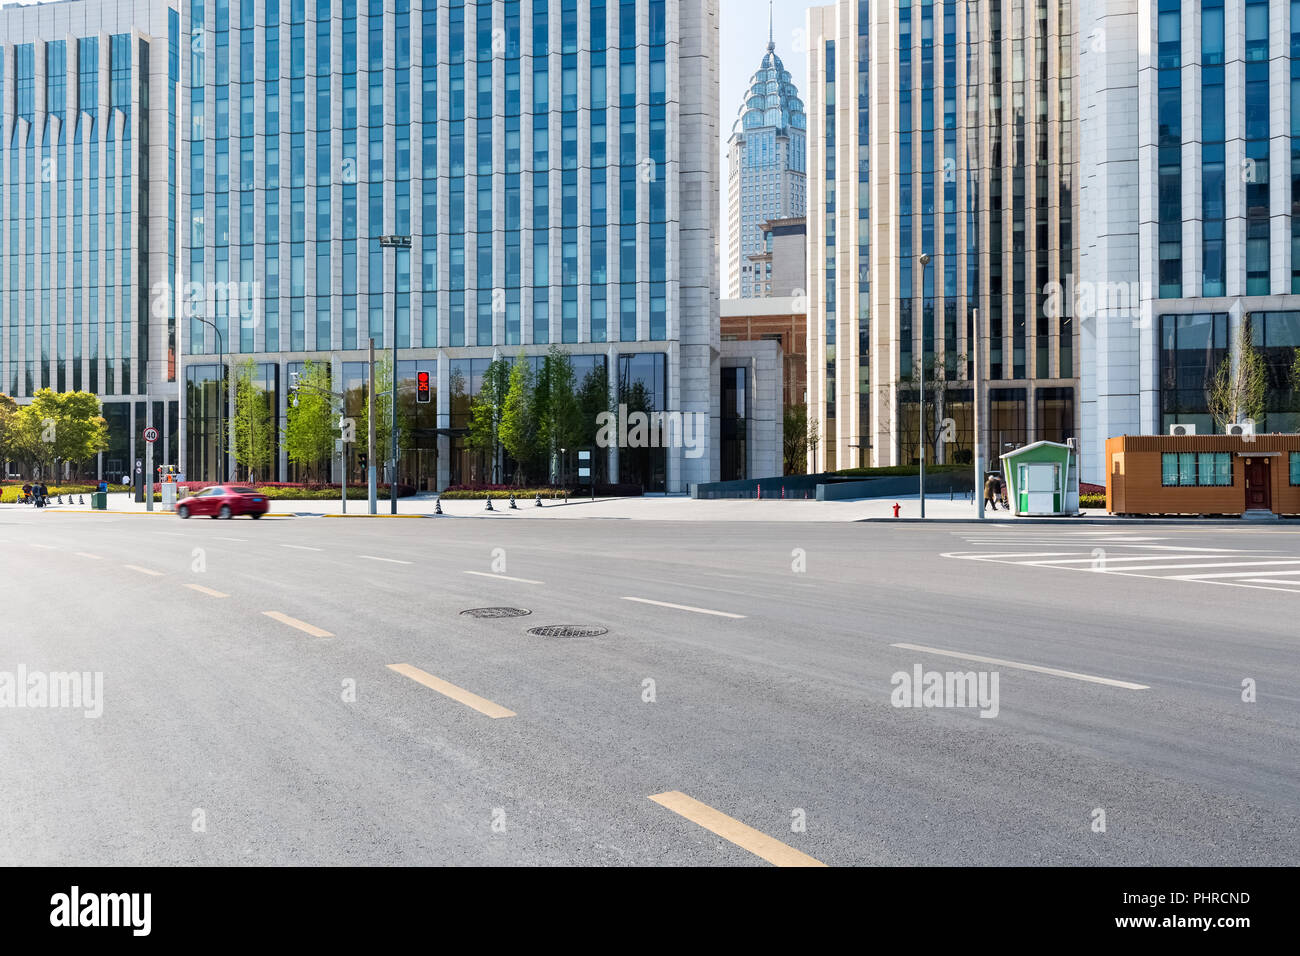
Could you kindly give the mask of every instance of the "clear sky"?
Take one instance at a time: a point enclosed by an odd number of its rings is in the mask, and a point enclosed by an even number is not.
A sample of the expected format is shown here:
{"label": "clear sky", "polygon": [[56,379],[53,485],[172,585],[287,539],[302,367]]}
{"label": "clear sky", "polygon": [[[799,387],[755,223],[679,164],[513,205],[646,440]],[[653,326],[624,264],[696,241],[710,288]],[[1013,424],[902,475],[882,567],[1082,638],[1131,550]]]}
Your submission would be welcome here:
{"label": "clear sky", "polygon": [[[726,292],[726,260],[729,229],[727,198],[727,142],[750,79],[766,50],[769,30],[768,0],[721,0],[720,41],[720,185],[719,278],[722,295]],[[790,73],[802,99],[807,104],[807,61],[806,12],[809,7],[825,5],[834,0],[775,0],[772,4],[772,36],[777,53]]]}

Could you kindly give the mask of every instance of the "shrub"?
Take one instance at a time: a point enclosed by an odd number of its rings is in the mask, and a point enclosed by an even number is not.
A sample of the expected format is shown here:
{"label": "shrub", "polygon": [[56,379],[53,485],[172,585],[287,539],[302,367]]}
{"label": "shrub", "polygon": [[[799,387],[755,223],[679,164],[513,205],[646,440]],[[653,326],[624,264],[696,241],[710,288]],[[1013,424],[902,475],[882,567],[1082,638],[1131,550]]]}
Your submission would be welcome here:
{"label": "shrub", "polygon": [[1080,496],[1080,507],[1085,508],[1097,508],[1104,509],[1106,506],[1105,494],[1083,493]]}

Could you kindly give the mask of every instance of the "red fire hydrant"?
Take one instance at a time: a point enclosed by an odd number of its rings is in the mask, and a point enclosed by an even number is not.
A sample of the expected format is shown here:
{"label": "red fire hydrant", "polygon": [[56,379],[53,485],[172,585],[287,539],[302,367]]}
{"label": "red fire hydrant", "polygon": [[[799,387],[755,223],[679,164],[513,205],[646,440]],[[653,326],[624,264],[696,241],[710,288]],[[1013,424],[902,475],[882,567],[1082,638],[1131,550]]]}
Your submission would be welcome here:
{"label": "red fire hydrant", "polygon": [[900,506],[898,502],[893,505],[894,517],[899,518]]}

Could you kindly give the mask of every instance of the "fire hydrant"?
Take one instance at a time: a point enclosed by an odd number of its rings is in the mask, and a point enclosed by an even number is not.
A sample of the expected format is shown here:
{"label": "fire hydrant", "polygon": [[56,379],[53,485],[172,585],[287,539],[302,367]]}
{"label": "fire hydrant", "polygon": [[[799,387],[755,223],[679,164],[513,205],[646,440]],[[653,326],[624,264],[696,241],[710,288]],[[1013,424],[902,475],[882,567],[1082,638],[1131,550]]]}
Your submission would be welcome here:
{"label": "fire hydrant", "polygon": [[894,503],[893,508],[895,518],[899,518],[900,508],[899,503]]}

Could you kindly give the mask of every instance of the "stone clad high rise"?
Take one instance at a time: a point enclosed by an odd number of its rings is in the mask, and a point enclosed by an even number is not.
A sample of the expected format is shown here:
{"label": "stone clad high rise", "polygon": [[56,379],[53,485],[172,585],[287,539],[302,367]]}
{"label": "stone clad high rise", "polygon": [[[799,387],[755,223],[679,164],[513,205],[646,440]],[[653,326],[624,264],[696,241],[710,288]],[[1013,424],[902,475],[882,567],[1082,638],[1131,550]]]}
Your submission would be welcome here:
{"label": "stone clad high rise", "polygon": [[[1077,97],[1074,0],[910,0],[889,3],[843,0],[809,10],[808,413],[819,421],[821,441],[809,464],[812,470],[905,464],[917,461],[968,462],[978,441],[988,462],[1008,446],[1043,439],[1062,441],[1077,436],[1077,328],[1054,307],[1049,291],[1077,271],[1078,170],[1074,107]],[[927,388],[925,440],[918,435],[918,378]],[[979,436],[973,430],[975,401],[981,409]],[[974,394],[978,350],[979,396]]]}

